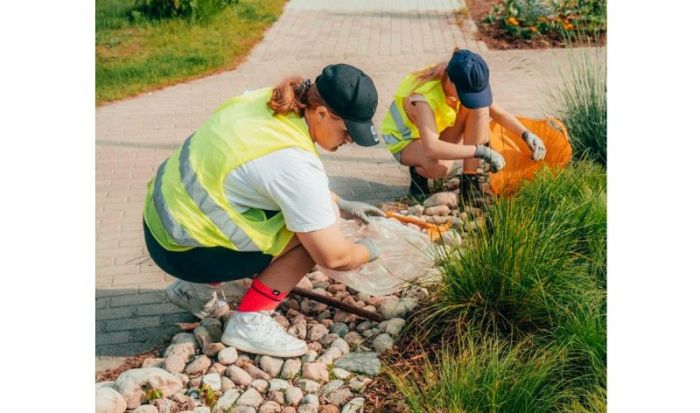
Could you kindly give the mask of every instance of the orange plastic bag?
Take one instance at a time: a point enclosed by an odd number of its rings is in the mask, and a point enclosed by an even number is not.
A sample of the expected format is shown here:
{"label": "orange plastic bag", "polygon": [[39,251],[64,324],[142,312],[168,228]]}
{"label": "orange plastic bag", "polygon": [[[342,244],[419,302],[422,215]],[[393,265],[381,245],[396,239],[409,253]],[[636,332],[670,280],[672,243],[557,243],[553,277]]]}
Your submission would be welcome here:
{"label": "orange plastic bag", "polygon": [[567,130],[558,119],[551,117],[544,119],[533,119],[522,117],[517,117],[520,122],[529,130],[541,138],[546,148],[546,155],[543,161],[536,162],[531,159],[532,153],[524,140],[519,136],[506,130],[494,121],[490,122],[490,147],[504,156],[505,160],[505,167],[497,173],[493,173],[490,178],[490,184],[494,193],[498,195],[506,195],[514,193],[523,181],[532,179],[536,172],[546,165],[553,169],[560,168],[566,165],[572,158],[572,151]]}

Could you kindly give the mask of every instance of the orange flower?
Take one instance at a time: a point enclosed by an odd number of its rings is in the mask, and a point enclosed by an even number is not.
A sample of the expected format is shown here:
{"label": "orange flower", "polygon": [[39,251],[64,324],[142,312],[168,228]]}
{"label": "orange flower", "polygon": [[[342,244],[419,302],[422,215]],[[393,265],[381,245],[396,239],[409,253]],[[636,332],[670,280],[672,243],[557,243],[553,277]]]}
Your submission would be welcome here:
{"label": "orange flower", "polygon": [[530,26],[530,28],[531,32],[536,33],[538,32],[538,30],[536,26]]}
{"label": "orange flower", "polygon": [[567,23],[564,24],[564,29],[568,31],[573,29],[573,24]]}
{"label": "orange flower", "polygon": [[512,16],[507,19],[507,23],[511,25],[518,25],[519,23],[517,19],[514,17]]}

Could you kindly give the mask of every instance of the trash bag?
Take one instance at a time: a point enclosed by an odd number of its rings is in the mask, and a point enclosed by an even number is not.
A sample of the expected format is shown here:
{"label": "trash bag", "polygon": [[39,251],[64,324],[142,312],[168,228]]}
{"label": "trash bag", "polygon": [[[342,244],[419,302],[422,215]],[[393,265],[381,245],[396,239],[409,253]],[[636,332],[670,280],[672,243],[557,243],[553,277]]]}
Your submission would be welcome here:
{"label": "trash bag", "polygon": [[572,157],[572,148],[569,141],[568,133],[565,127],[558,119],[551,117],[544,119],[533,119],[522,117],[516,117],[524,126],[541,138],[547,150],[545,158],[538,162],[531,160],[532,153],[526,143],[520,136],[507,130],[493,120],[490,125],[490,147],[504,156],[506,164],[502,170],[492,174],[489,181],[492,191],[496,194],[506,195],[514,193],[523,181],[532,179],[537,171],[546,166],[554,169],[562,167],[569,163]]}
{"label": "trash bag", "polygon": [[434,249],[428,236],[421,232],[404,225],[393,219],[370,217],[370,225],[361,225],[353,220],[341,220],[340,226],[341,230],[346,237],[355,241],[361,238],[368,238],[374,241],[378,250],[378,259],[353,270],[347,271],[336,271],[321,267],[321,271],[330,277],[345,284],[349,287],[361,292],[376,296],[391,294],[396,292],[410,281],[414,281],[427,273],[434,263]]}

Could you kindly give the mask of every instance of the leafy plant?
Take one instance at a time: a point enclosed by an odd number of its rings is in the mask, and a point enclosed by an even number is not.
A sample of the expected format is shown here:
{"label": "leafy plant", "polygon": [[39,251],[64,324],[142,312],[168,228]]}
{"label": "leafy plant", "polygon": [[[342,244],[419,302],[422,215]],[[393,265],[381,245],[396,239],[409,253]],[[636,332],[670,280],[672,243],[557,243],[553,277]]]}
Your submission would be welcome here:
{"label": "leafy plant", "polygon": [[163,398],[163,393],[161,389],[156,388],[152,387],[148,382],[144,387],[145,392],[145,396],[148,401],[150,401]]}
{"label": "leafy plant", "polygon": [[200,397],[204,402],[206,406],[213,407],[218,400],[219,396],[217,392],[210,386],[205,383],[203,383],[200,388]]}
{"label": "leafy plant", "polygon": [[502,0],[501,2],[494,4],[491,11],[482,22],[497,30],[496,37],[508,37],[525,39],[542,38],[548,37],[560,40],[572,37],[585,39],[606,31],[606,0]]}
{"label": "leafy plant", "polygon": [[238,0],[135,0],[134,8],[131,13],[133,18],[138,20],[143,17],[154,19],[162,19],[180,17],[186,17],[195,20],[206,20],[229,5],[234,3],[238,3]]}

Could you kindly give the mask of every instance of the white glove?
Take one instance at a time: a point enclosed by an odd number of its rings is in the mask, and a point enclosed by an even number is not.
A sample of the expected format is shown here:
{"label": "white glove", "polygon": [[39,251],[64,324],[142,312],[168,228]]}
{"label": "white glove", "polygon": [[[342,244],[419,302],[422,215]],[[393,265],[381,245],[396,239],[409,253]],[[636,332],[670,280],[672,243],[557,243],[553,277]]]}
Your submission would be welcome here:
{"label": "white glove", "polygon": [[538,161],[542,160],[546,155],[546,149],[544,144],[542,140],[538,136],[531,132],[527,131],[523,133],[522,137],[525,141],[533,153],[532,158],[533,160]]}
{"label": "white glove", "polygon": [[495,151],[484,145],[476,145],[475,157],[483,160],[489,164],[494,171],[500,171],[505,165],[505,160],[501,154]]}

